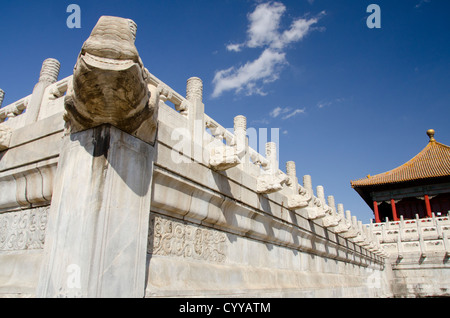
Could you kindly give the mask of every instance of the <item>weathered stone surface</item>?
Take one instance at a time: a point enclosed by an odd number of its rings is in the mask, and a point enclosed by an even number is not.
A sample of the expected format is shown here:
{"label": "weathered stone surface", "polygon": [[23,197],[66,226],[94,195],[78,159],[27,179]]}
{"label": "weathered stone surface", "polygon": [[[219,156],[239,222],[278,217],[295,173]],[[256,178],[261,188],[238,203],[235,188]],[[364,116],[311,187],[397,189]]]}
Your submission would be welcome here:
{"label": "weathered stone surface", "polygon": [[[215,139],[212,143],[206,146],[209,150],[209,164],[212,169],[219,171],[227,170],[242,163],[242,158],[244,157],[246,149],[246,118],[243,116],[236,116],[234,120],[234,137],[229,146],[223,144],[222,140],[225,138],[225,131],[214,125],[214,123],[208,122],[205,124],[211,131]],[[191,87],[190,90],[194,90]],[[192,100],[195,97],[191,97]]]}
{"label": "weathered stone surface", "polygon": [[48,58],[43,62],[40,74],[38,83],[34,86],[33,92],[27,106],[26,119],[26,124],[28,125],[33,123],[37,121],[38,119],[44,96],[44,92],[48,86],[56,82],[58,77],[60,68],[60,64],[58,60],[52,58]]}
{"label": "weathered stone surface", "polygon": [[344,208],[343,204],[338,204],[337,207],[339,217],[339,221],[337,226],[333,228],[334,232],[338,234],[341,234],[347,232],[351,227],[352,226],[348,223],[347,222],[345,218]]}
{"label": "weathered stone surface", "polygon": [[49,206],[42,207],[4,213],[0,214],[0,252],[5,251],[18,251],[42,249],[44,245],[48,214]]}
{"label": "weathered stone surface", "polygon": [[1,108],[4,99],[5,93],[1,88],[0,90],[0,106]]}
{"label": "weathered stone surface", "polygon": [[[152,146],[113,127],[105,125],[78,133],[66,137],[59,160],[46,237],[45,254],[37,293],[41,297],[144,297],[144,291],[147,242],[154,150]],[[78,284],[71,284],[71,272],[77,275]]]}
{"label": "weathered stone surface", "polygon": [[[154,86],[150,91],[146,80],[149,73],[144,67],[134,44],[136,28],[135,24],[132,20],[115,17],[103,16],[98,22],[91,34],[84,44],[75,66],[73,79],[69,85],[65,102],[66,114],[65,118],[72,132],[80,131],[103,124],[110,124],[128,133],[132,134],[139,130],[143,130],[147,134],[155,134],[156,121],[153,117],[157,112],[159,93]],[[142,133],[140,137],[151,140],[153,136],[146,136]],[[143,125],[151,127],[146,129]]]}
{"label": "weathered stone surface", "polygon": [[12,129],[7,126],[3,125],[0,125],[0,151],[2,151],[9,148],[11,138],[12,130]]}
{"label": "weathered stone surface", "polygon": [[287,175],[283,173],[279,170],[279,164],[277,160],[276,144],[272,142],[266,143],[266,158],[268,163],[263,169],[263,173],[258,178],[257,183],[257,187],[256,192],[262,194],[267,194],[277,192],[283,188],[283,184],[287,183],[289,179]]}
{"label": "weathered stone surface", "polygon": [[210,151],[209,163],[212,169],[220,171],[226,170],[236,166],[241,163],[236,153],[236,149],[234,147],[230,147],[225,145],[218,145],[220,146],[213,147]]}
{"label": "weathered stone surface", "polygon": [[227,255],[227,246],[228,240],[226,234],[216,230],[208,229],[171,219],[166,218],[153,214],[150,219],[148,249],[148,253],[152,255],[171,256],[195,260],[200,260],[215,263],[221,263],[225,262]]}
{"label": "weathered stone surface", "polygon": [[53,190],[54,173],[56,172],[57,160],[53,159],[49,159],[34,163],[12,169],[5,172],[0,172],[0,212],[18,208],[23,209],[50,204]]}

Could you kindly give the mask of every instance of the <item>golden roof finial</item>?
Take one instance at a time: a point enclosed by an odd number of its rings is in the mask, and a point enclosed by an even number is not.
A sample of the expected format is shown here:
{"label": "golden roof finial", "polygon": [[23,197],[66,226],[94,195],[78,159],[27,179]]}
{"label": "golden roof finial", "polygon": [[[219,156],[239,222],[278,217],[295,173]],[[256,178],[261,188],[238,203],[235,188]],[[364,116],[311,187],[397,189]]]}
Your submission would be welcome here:
{"label": "golden roof finial", "polygon": [[434,137],[435,134],[435,130],[431,129],[430,128],[427,132],[428,137],[429,135],[430,141],[430,142],[434,142],[436,141]]}

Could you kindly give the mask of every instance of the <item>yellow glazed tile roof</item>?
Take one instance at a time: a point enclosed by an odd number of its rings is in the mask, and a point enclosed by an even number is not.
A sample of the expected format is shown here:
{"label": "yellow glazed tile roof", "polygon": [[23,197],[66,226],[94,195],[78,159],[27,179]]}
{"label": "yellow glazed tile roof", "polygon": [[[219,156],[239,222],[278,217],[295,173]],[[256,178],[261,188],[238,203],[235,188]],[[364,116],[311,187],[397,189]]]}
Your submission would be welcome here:
{"label": "yellow glazed tile roof", "polygon": [[437,177],[450,176],[450,147],[438,142],[434,138],[434,130],[430,130],[426,133],[430,136],[430,141],[426,147],[412,159],[401,166],[387,172],[368,177],[354,181],[351,181],[351,186],[354,188],[379,185],[390,184]]}

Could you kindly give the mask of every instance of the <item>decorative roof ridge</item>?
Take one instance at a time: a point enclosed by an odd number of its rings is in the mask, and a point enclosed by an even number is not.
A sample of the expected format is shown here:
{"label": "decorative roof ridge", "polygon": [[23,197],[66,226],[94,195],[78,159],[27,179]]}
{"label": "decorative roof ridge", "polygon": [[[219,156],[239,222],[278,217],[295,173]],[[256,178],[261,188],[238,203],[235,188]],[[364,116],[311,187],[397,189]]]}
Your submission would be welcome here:
{"label": "decorative roof ridge", "polygon": [[[352,187],[376,185],[383,184],[396,183],[418,179],[430,178],[442,176],[438,173],[434,175],[432,174],[424,174],[424,176],[418,176],[414,177],[409,174],[408,168],[416,164],[421,165],[420,161],[423,157],[425,161],[430,159],[426,157],[430,151],[436,151],[436,148],[444,148],[443,150],[450,153],[450,146],[441,143],[436,141],[434,137],[434,130],[431,129],[427,131],[427,134],[430,138],[429,142],[421,151],[408,161],[401,165],[391,170],[374,175],[370,175],[365,178],[358,179],[350,182]],[[394,180],[386,180],[392,176],[397,178],[390,178]],[[396,176],[396,174],[402,174],[402,176]],[[405,177],[405,172],[409,176]],[[417,167],[415,167],[417,171]],[[450,172],[448,172],[450,176]]]}

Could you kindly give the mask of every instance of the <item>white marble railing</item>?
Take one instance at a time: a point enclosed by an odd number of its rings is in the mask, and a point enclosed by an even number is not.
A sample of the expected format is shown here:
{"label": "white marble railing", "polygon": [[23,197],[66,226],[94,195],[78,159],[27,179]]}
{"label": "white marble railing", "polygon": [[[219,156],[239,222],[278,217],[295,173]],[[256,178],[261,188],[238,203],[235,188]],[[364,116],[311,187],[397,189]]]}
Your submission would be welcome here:
{"label": "white marble railing", "polygon": [[[204,112],[203,115],[204,133],[209,132],[213,138],[204,138],[203,147],[206,147],[205,141],[215,140],[218,147],[225,150],[214,153],[222,157],[225,163],[228,159],[230,164],[223,164],[224,170],[232,168],[256,172],[256,177],[265,179],[261,182],[267,185],[267,179],[273,178],[269,182],[278,183],[279,187],[269,188],[268,192],[256,190],[260,193],[270,193],[279,191],[283,188],[289,187],[294,191],[287,202],[293,202],[291,209],[307,211],[305,215],[310,220],[322,220],[321,224],[334,232],[380,255],[385,255],[377,239],[367,227],[347,210],[345,214],[341,203],[336,210],[333,196],[328,196],[328,202],[326,201],[323,187],[318,185],[315,196],[310,176],[304,176],[303,185],[299,184],[295,172],[295,162],[287,163],[287,170],[293,166],[294,173],[285,173],[278,168],[278,164],[272,143],[267,144],[265,156],[248,146],[248,141],[245,147],[245,154],[238,156],[239,150],[232,150],[227,148],[239,148],[239,135],[246,130],[245,117],[241,116],[235,116],[234,133],[220,124]],[[173,103],[181,116],[189,117],[196,103],[181,96],[160,80],[151,75],[148,83],[164,88],[164,96],[161,101],[167,100]],[[234,153],[241,161],[232,158]],[[249,165],[255,166],[255,169],[249,169]]]}
{"label": "white marble railing", "polygon": [[[175,120],[187,123],[187,129],[192,132],[196,128],[191,126],[201,123],[203,136],[200,143],[204,152],[207,147],[209,162],[203,163],[214,170],[221,171],[233,168],[244,170],[247,174],[251,170],[253,175],[257,180],[257,188],[253,190],[260,194],[268,194],[282,191],[287,197],[287,209],[296,210],[310,220],[320,220],[321,225],[342,236],[383,256],[374,232],[369,231],[348,211],[344,211],[342,203],[336,208],[333,196],[328,196],[328,202],[325,198],[325,192],[323,186],[317,186],[315,195],[310,176],[303,176],[303,184],[299,183],[296,175],[295,162],[287,162],[286,173],[279,169],[276,144],[272,142],[266,143],[265,156],[248,146],[246,120],[245,116],[236,116],[234,123],[234,133],[227,129],[205,113],[202,98],[203,87],[200,79],[192,78],[188,80],[186,98],[152,74],[147,71],[147,84],[156,87],[159,94],[160,107],[169,102],[174,105],[175,111],[171,116],[180,116]],[[0,110],[0,125],[5,125],[13,130],[26,126],[34,121],[43,119],[64,110],[64,96],[70,85],[72,75],[56,82],[59,66],[57,61],[51,59],[44,61],[43,70],[47,67],[46,63],[50,63],[51,73],[50,79],[41,72],[41,77],[32,94],[20,100],[5,107]],[[204,136],[208,133],[212,134],[214,145],[206,144]],[[25,116],[31,102],[33,108],[31,114]],[[198,143],[199,139],[192,138],[192,143]],[[2,149],[8,149],[7,142]]]}
{"label": "white marble railing", "polygon": [[393,257],[397,257],[402,258],[405,253],[415,253],[425,257],[431,253],[443,253],[446,257],[450,257],[450,245],[448,237],[450,236],[450,216],[436,217],[433,212],[433,217],[421,219],[416,215],[416,219],[404,220],[402,216],[399,221],[387,221],[383,223],[370,224],[368,227],[372,235],[378,239],[382,247]]}
{"label": "white marble railing", "polygon": [[8,119],[17,117],[18,116],[22,114],[26,109],[31,95],[28,96],[23,98],[18,101],[15,102],[0,109],[0,123],[1,123]]}

